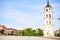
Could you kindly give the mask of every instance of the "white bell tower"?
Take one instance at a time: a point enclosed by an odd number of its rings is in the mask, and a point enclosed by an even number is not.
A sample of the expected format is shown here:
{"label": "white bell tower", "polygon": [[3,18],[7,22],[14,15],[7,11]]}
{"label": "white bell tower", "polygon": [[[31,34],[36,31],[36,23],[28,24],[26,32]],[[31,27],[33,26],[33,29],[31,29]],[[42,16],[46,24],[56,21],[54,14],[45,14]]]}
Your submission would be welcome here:
{"label": "white bell tower", "polygon": [[47,0],[47,4],[45,8],[44,9],[44,36],[47,37],[54,37],[54,30],[53,27],[54,29],[53,20],[53,13],[52,8],[49,3],[49,0]]}

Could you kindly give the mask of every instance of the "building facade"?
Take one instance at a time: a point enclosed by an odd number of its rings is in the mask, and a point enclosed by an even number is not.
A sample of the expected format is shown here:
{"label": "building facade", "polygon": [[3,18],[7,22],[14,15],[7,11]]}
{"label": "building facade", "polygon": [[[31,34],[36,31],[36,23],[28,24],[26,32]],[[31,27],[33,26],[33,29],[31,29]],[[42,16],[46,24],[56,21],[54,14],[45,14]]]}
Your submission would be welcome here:
{"label": "building facade", "polygon": [[11,28],[7,28],[5,31],[5,34],[10,35],[16,35],[16,29]]}
{"label": "building facade", "polygon": [[0,35],[16,35],[16,29],[10,28],[6,28],[6,26],[2,25],[0,25]]}
{"label": "building facade", "polygon": [[44,9],[44,36],[47,37],[54,37],[54,30],[53,27],[54,29],[53,20],[53,13],[51,5],[49,4],[49,0],[47,0],[47,4],[45,8]]}
{"label": "building facade", "polygon": [[5,33],[6,27],[4,25],[0,25],[0,35]]}

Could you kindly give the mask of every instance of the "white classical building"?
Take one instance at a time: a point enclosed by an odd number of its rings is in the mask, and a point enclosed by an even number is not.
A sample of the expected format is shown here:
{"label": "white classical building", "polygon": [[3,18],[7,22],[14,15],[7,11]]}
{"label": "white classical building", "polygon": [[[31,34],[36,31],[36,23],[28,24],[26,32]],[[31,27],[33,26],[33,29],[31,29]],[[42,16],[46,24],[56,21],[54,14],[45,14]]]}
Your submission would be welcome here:
{"label": "white classical building", "polygon": [[54,30],[53,27],[54,29],[53,18],[53,13],[51,5],[49,4],[49,0],[47,0],[47,4],[45,8],[44,9],[44,36],[47,37],[54,37]]}

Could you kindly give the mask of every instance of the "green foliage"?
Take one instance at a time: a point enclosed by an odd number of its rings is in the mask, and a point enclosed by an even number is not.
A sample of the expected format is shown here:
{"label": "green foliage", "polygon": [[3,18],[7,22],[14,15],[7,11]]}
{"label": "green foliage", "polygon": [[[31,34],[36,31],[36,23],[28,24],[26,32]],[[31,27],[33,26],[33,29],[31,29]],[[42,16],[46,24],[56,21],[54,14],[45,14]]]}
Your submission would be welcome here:
{"label": "green foliage", "polygon": [[4,31],[6,30],[2,29],[0,31],[1,34],[4,34]]}
{"label": "green foliage", "polygon": [[37,29],[37,36],[43,36],[43,31],[41,29]]}
{"label": "green foliage", "polygon": [[57,19],[60,20],[60,18]]}
{"label": "green foliage", "polygon": [[32,34],[32,29],[31,28],[27,28],[26,30],[25,28],[25,36],[31,36]]}
{"label": "green foliage", "polygon": [[32,29],[33,28],[27,28],[23,30],[19,30],[21,31],[17,32],[17,35],[22,36],[43,36],[43,31],[41,29],[37,29],[37,31]]}
{"label": "green foliage", "polygon": [[57,36],[60,37],[60,33],[58,33]]}
{"label": "green foliage", "polygon": [[59,28],[58,32],[59,30],[59,32],[54,35],[60,37],[60,28]]}
{"label": "green foliage", "polygon": [[56,34],[54,35],[60,37],[60,33],[58,33]]}
{"label": "green foliage", "polygon": [[32,30],[32,36],[36,36],[36,30]]}
{"label": "green foliage", "polygon": [[24,36],[25,36],[25,30],[22,30],[21,35]]}

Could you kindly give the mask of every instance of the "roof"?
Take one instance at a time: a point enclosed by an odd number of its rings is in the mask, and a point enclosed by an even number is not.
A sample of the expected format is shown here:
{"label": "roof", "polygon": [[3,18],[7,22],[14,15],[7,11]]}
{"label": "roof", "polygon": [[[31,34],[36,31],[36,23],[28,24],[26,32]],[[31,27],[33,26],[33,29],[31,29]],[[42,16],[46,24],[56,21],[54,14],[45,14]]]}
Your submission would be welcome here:
{"label": "roof", "polygon": [[17,30],[12,28],[11,28],[7,28],[7,30]]}
{"label": "roof", "polygon": [[3,25],[0,25],[1,28],[2,26],[3,30],[5,28],[7,30],[17,30],[13,28],[7,28]]}
{"label": "roof", "polygon": [[46,7],[52,7],[50,5],[46,5]]}
{"label": "roof", "polygon": [[49,0],[47,0],[47,4],[46,7],[51,7],[50,3],[49,5]]}
{"label": "roof", "polygon": [[3,25],[0,25],[0,27],[7,28]]}

